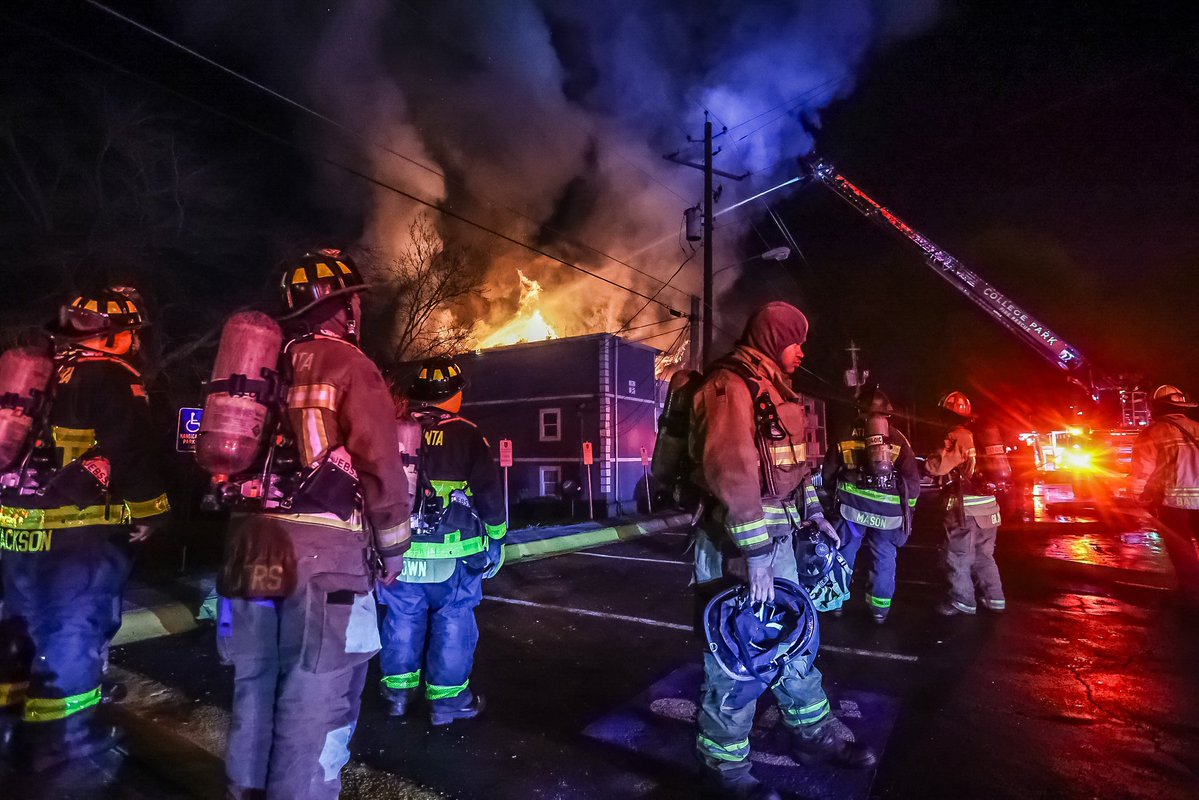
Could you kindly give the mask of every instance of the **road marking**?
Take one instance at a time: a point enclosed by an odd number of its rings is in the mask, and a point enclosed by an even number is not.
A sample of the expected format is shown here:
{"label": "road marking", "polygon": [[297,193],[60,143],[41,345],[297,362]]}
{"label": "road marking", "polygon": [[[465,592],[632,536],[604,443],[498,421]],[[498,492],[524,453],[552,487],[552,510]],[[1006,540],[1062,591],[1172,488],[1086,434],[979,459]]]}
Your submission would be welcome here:
{"label": "road marking", "polygon": [[567,554],[572,555],[608,558],[624,560],[654,563],[671,564],[683,566],[691,566],[691,562],[678,561],[676,560],[626,556],[611,554],[603,554],[587,551],[580,551]]}
{"label": "road marking", "polygon": [[[483,599],[497,602],[562,612],[598,618],[630,622],[675,630],[694,632],[693,626],[634,616],[589,610],[535,602],[513,598],[485,595]],[[915,662],[919,660],[918,656],[855,648],[850,648],[821,644],[821,650],[846,655],[853,655],[909,662]]]}
{"label": "road marking", "polygon": [[497,602],[569,613],[599,618],[610,619],[690,632],[694,630],[693,626],[674,623],[640,617],[559,606],[512,598],[485,595],[483,599]]}
{"label": "road marking", "polygon": [[877,651],[864,649],[843,647],[828,645],[822,643],[819,651],[876,658],[909,662],[918,662],[919,656],[895,653],[887,651]]}

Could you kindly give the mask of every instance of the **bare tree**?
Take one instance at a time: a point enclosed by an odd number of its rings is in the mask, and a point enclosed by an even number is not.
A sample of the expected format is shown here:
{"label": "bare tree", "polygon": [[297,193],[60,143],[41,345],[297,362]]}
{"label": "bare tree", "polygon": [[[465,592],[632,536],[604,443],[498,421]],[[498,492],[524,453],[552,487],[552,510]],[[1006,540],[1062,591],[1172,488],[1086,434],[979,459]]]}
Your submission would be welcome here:
{"label": "bare tree", "polygon": [[399,253],[389,256],[377,250],[369,251],[362,256],[363,265],[369,277],[376,285],[368,297],[367,345],[386,368],[399,363],[437,355],[450,355],[462,351],[470,341],[474,324],[462,322],[456,314],[472,299],[482,297],[485,272],[482,260],[473,258],[466,248],[446,246],[429,215],[422,213],[409,225],[409,242]]}

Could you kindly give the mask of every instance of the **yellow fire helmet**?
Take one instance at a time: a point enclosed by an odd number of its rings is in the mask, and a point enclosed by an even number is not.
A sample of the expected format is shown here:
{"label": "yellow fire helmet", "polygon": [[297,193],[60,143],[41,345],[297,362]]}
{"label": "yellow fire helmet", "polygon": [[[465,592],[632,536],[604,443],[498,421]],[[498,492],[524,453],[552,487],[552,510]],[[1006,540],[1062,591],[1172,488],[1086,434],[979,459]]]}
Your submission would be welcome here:
{"label": "yellow fire helmet", "polygon": [[1152,399],[1152,403],[1172,406],[1180,408],[1194,408],[1199,407],[1199,404],[1189,401],[1188,397],[1178,387],[1171,385],[1165,384],[1160,386],[1153,392]]}
{"label": "yellow fire helmet", "polygon": [[280,287],[286,311],[280,319],[289,320],[301,315],[319,303],[331,298],[366,290],[367,286],[353,261],[337,249],[320,249],[288,262],[282,267]]}
{"label": "yellow fire helmet", "polygon": [[969,398],[962,392],[955,390],[943,396],[939,401],[938,406],[960,417],[969,418],[972,412],[972,407]]}
{"label": "yellow fire helmet", "polygon": [[93,291],[83,292],[59,307],[57,319],[46,327],[53,338],[69,341],[87,339],[98,336],[115,334],[121,331],[138,329],[148,324],[142,308],[140,295],[135,290],[128,287],[116,287]]}

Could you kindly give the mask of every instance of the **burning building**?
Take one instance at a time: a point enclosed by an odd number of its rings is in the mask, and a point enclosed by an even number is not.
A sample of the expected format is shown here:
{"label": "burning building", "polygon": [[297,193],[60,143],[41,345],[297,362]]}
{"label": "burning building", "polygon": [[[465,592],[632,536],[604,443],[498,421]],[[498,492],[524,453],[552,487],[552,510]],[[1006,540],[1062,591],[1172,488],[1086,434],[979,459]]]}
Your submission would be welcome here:
{"label": "burning building", "polygon": [[[480,426],[488,438],[498,459],[498,441],[509,438],[513,443],[513,464],[508,475],[512,508],[545,504],[566,511],[574,498],[577,515],[585,518],[589,495],[593,498],[596,516],[611,516],[645,509],[647,491],[643,455],[652,456],[658,420],[665,396],[665,384],[656,373],[660,353],[656,348],[604,333],[484,348],[457,358],[470,382],[464,395],[463,414]],[[818,468],[826,446],[823,401],[806,399],[810,463]],[[590,442],[592,465],[585,465],[584,450]]]}

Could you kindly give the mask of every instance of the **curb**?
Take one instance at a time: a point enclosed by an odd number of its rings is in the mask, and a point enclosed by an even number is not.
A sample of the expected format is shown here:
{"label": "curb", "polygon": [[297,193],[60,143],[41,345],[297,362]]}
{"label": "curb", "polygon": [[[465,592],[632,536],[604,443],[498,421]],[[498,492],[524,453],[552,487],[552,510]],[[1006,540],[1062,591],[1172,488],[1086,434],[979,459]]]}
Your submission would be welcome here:
{"label": "curb", "polygon": [[567,532],[572,528],[523,529],[509,533],[510,540],[505,546],[506,563],[515,563],[641,537],[686,524],[690,521],[690,514],[672,513],[607,527],[591,528],[575,532]]}
{"label": "curb", "polygon": [[[596,527],[597,523],[541,528],[525,528],[510,532],[505,545],[505,560],[509,564],[538,559],[646,536],[688,524],[691,515],[684,513],[664,513],[608,526]],[[111,642],[112,646],[120,646],[193,630],[198,627],[198,619],[215,619],[215,595],[211,593],[190,604],[150,587],[140,587],[131,591],[124,604],[119,631]]]}

